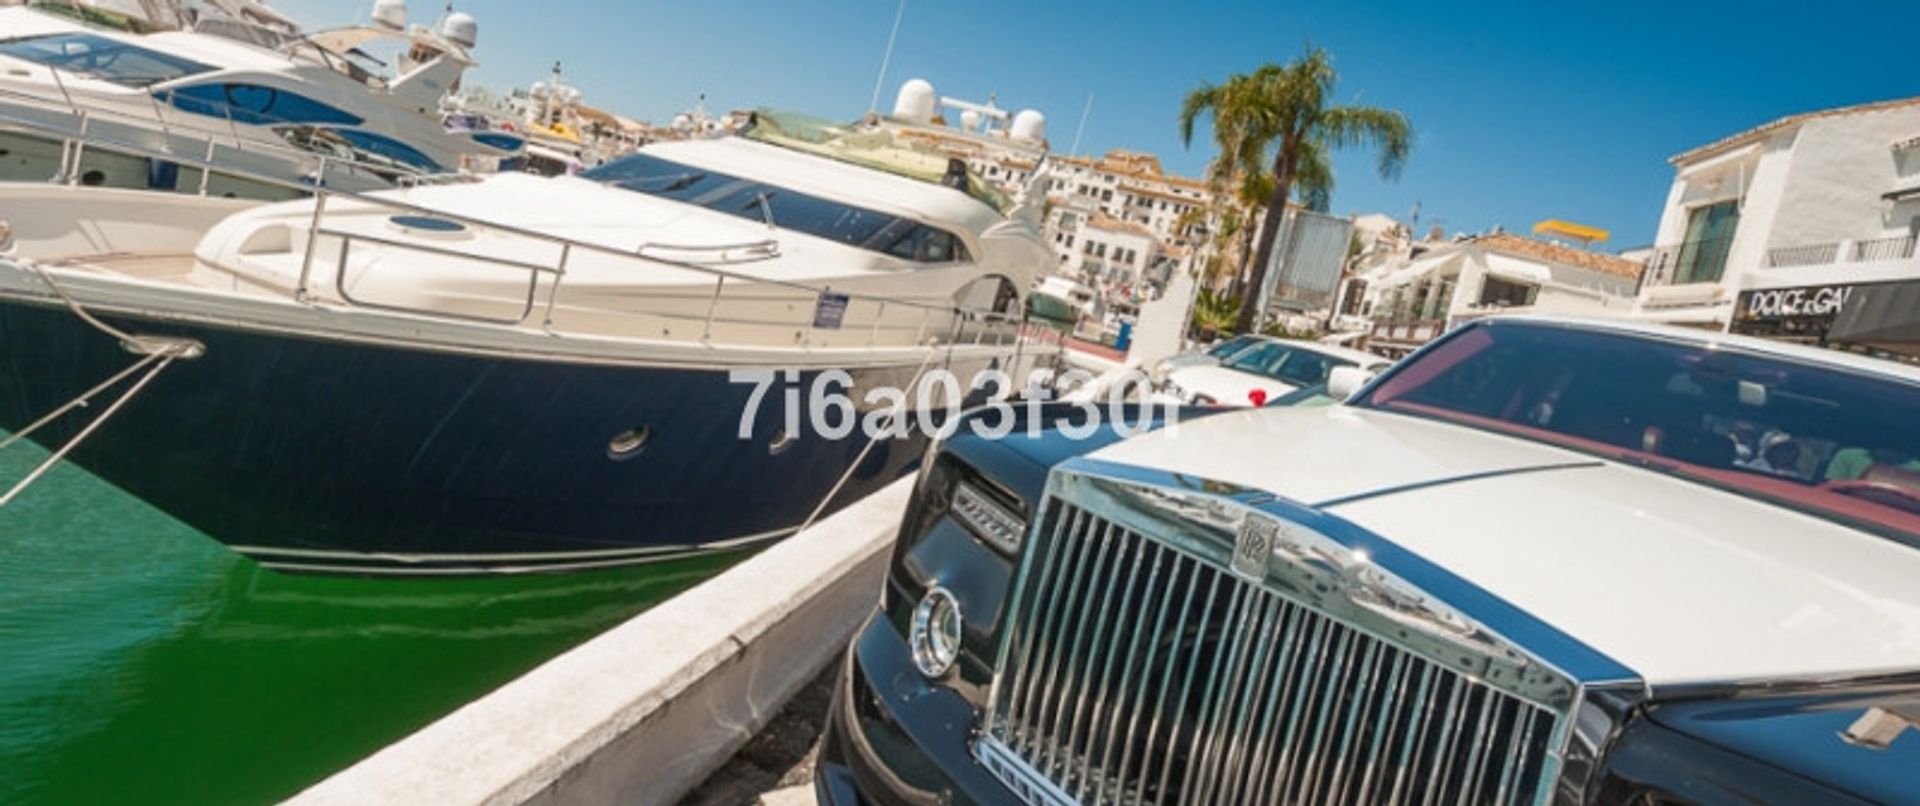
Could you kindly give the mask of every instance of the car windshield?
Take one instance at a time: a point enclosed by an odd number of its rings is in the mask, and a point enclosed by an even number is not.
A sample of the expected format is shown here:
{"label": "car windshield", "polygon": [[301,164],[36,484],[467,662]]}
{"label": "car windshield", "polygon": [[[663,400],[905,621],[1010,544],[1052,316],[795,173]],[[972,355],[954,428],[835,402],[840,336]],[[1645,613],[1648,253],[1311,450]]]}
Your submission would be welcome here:
{"label": "car windshield", "polygon": [[940,263],[970,260],[964,242],[950,232],[906,219],[756,181],[678,163],[637,152],[581,173],[580,177],[638,193],[671,199],[750,220],[771,222],[777,228],[793,230],[920,263]]}
{"label": "car windshield", "polygon": [[1324,383],[1333,368],[1343,366],[1353,366],[1355,362],[1296,346],[1287,342],[1269,341],[1245,349],[1223,362],[1225,367],[1277,379],[1296,387],[1309,386]]}
{"label": "car windshield", "polygon": [[119,42],[96,34],[76,32],[23,37],[0,42],[0,54],[41,64],[48,67],[129,87],[146,87],[156,83],[213,70],[212,66],[175,56]]}
{"label": "car windshield", "polygon": [[1381,380],[1356,405],[1438,418],[1561,445],[1695,480],[1920,544],[1920,431],[1910,420],[1920,405],[1920,385],[1835,366],[1824,366],[1734,349],[1563,326],[1521,323],[1469,326]]}
{"label": "car windshield", "polygon": [[1218,344],[1207,350],[1207,354],[1215,358],[1225,360],[1258,341],[1258,337],[1247,335],[1232,337]]}

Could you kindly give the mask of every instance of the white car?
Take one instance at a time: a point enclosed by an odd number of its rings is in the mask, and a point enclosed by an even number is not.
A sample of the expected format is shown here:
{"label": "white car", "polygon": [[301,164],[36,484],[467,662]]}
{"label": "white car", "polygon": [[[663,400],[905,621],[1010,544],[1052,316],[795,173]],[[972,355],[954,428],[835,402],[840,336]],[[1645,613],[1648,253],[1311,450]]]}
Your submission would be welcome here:
{"label": "white car", "polygon": [[1860,356],[1707,332],[1616,323],[1497,317],[1467,323],[1356,390],[1359,368],[1330,373],[1332,405],[1220,412],[1137,436],[1079,427],[1085,416],[1063,408],[1057,429],[996,439],[959,427],[926,461],[873,616],[851,644],[817,771],[821,803],[1210,803],[1473,804],[1914,803],[1919,789],[1920,653],[1920,368]]}
{"label": "white car", "polygon": [[1370,374],[1379,372],[1392,362],[1388,359],[1354,349],[1318,343],[1263,337],[1260,341],[1223,358],[1218,364],[1177,367],[1167,373],[1156,400],[1163,403],[1236,407],[1258,406],[1302,388],[1326,383],[1334,368],[1356,367]]}

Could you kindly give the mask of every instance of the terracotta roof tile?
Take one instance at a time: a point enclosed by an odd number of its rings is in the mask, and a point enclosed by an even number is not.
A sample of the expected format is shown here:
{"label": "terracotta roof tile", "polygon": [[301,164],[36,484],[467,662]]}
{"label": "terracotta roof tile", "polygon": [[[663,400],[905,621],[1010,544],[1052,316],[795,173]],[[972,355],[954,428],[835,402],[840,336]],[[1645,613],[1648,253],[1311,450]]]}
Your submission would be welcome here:
{"label": "terracotta roof tile", "polygon": [[1153,237],[1152,229],[1138,223],[1120,220],[1104,215],[1096,215],[1088,221],[1087,226],[1095,228],[1146,236]]}
{"label": "terracotta roof tile", "polygon": [[1099,159],[1069,156],[1055,156],[1050,159],[1068,164],[1077,165],[1146,181],[1158,182],[1203,191],[1208,188],[1205,182],[1162,172],[1157,158],[1149,154],[1119,150],[1114,150]]}
{"label": "terracotta roof tile", "polygon": [[1471,243],[1486,250],[1518,257],[1562,264],[1637,280],[1645,268],[1642,263],[1609,254],[1574,248],[1507,233],[1497,233],[1472,238]]}

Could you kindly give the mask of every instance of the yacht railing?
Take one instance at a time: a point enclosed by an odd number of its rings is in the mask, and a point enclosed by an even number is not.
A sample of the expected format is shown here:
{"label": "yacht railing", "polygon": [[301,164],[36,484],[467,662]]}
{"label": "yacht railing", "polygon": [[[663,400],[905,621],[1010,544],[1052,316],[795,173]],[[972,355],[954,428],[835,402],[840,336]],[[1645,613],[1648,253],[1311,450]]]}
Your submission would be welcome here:
{"label": "yacht railing", "polygon": [[471,183],[479,181],[484,177],[478,174],[462,172],[446,172],[442,173],[402,175],[398,180],[397,185],[403,188]]}
{"label": "yacht railing", "polygon": [[[167,161],[182,162],[193,155],[203,162],[216,163],[220,149],[272,157],[314,178],[329,170],[350,175],[361,172],[384,177],[405,177],[415,172],[403,166],[378,164],[322,154],[242,134],[227,108],[225,129],[208,127],[197,120],[184,120],[187,116],[204,117],[187,111],[169,115],[157,96],[146,94],[153,113],[151,117],[110,109],[80,107],[67,89],[59,70],[51,70],[59,97],[0,87],[0,101],[72,119],[70,128],[11,114],[0,114],[0,128],[26,128],[61,139],[62,161],[50,181],[79,184],[84,153],[89,144],[111,152],[126,153],[125,142],[112,145],[95,130],[100,126],[118,124],[157,132],[169,148],[158,150]],[[199,147],[199,155],[184,154],[173,145],[190,142]],[[207,195],[210,173],[203,169],[196,193]],[[235,177],[243,173],[236,166],[223,166],[211,172]],[[134,156],[154,156],[145,152]]]}
{"label": "yacht railing", "polygon": [[[590,252],[675,268],[712,278],[712,288],[702,315],[671,311],[638,312],[644,316],[701,322],[700,343],[712,344],[716,324],[798,327],[802,348],[812,348],[817,334],[850,329],[819,327],[814,309],[803,307],[804,321],[751,320],[722,316],[722,305],[729,291],[750,297],[769,288],[814,295],[823,303],[832,296],[850,312],[855,303],[874,309],[863,345],[877,346],[881,329],[916,331],[909,344],[925,344],[932,338],[943,344],[1008,344],[1018,340],[1024,317],[985,309],[836,290],[829,285],[767,278],[729,269],[722,266],[778,256],[778,242],[772,239],[743,243],[698,245],[650,242],[629,248],[593,243],[392,198],[295,181],[82,131],[72,132],[37,121],[0,112],[0,127],[25,129],[73,140],[76,151],[91,145],[140,157],[169,161],[206,172],[218,172],[311,195],[313,206],[293,300],[308,305],[327,304],[312,292],[315,268],[321,263],[318,246],[323,238],[339,239],[339,250],[333,266],[335,292],[345,305],[444,319],[513,326],[526,324],[536,309],[544,311],[543,328],[555,336],[553,316],[575,253]],[[512,316],[490,316],[384,303],[355,297],[345,281],[352,245],[357,242],[442,256],[529,273],[527,292]],[[327,215],[343,199],[372,207],[451,221],[471,229],[492,231],[552,245],[559,251],[552,262],[527,261],[349,231],[327,226]],[[884,324],[890,309],[907,310],[909,323],[890,326]],[[315,176],[326,176],[330,160],[322,154]],[[703,260],[674,259],[668,255],[700,256]],[[550,278],[541,299],[542,278]],[[852,346],[844,340],[836,340],[835,347]]]}

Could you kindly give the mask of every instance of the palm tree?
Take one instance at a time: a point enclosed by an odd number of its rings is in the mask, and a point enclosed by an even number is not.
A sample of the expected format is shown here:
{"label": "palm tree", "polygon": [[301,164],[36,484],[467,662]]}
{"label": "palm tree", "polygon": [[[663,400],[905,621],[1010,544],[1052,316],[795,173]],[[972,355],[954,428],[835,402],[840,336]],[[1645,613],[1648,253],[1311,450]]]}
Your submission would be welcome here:
{"label": "palm tree", "polygon": [[1378,148],[1378,173],[1387,180],[1397,176],[1407,157],[1413,139],[1411,125],[1402,113],[1376,107],[1330,103],[1337,77],[1329,55],[1322,49],[1311,47],[1304,56],[1284,66],[1268,63],[1251,74],[1235,74],[1223,85],[1202,84],[1184,99],[1179,119],[1183,141],[1191,145],[1194,122],[1207,112],[1219,154],[1209,169],[1210,177],[1265,170],[1271,174],[1273,184],[1265,202],[1251,265],[1251,273],[1236,322],[1238,332],[1251,332],[1258,316],[1259,295],[1292,189],[1298,183],[1310,205],[1327,201],[1333,179],[1328,160],[1331,150],[1366,145]]}

